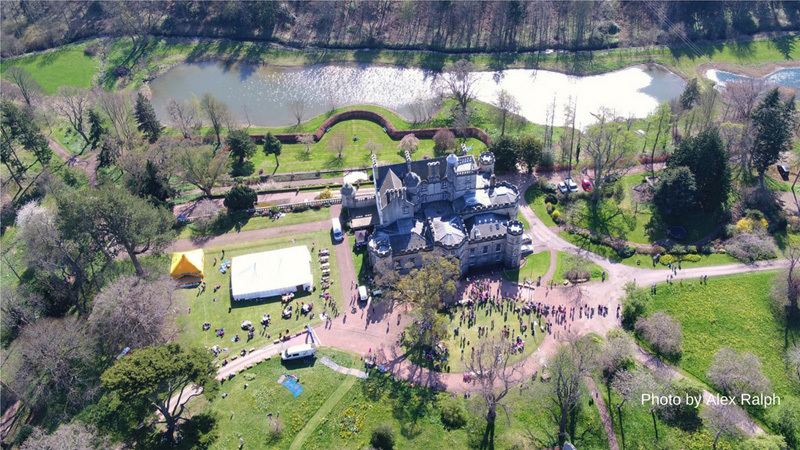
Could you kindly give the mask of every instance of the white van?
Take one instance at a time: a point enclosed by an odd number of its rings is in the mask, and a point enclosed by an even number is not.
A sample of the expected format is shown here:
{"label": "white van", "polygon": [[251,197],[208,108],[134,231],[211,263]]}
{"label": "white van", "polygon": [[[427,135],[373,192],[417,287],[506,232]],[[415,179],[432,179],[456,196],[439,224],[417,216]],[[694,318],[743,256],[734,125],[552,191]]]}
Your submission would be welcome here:
{"label": "white van", "polygon": [[358,287],[359,299],[361,301],[367,301],[368,299],[368,292],[366,286],[363,286],[363,285]]}
{"label": "white van", "polygon": [[340,223],[339,220],[334,218],[335,219],[331,219],[332,225],[332,229],[334,240],[338,242],[343,240],[342,228]]}
{"label": "white van", "polygon": [[291,360],[314,356],[316,353],[316,349],[310,345],[305,344],[303,345],[294,346],[288,348],[281,353],[281,360]]}

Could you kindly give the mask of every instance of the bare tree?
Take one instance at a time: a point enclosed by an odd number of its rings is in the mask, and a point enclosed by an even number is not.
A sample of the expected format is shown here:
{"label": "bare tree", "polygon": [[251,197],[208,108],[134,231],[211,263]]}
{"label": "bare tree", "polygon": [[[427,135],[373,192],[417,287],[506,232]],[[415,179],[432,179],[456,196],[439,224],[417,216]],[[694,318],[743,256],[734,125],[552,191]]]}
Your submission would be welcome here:
{"label": "bare tree", "polygon": [[347,144],[347,138],[343,131],[336,131],[327,136],[327,148],[337,154],[337,158],[341,160],[342,159],[344,150]]}
{"label": "bare tree", "polygon": [[62,117],[66,118],[74,130],[79,133],[86,143],[86,145],[90,145],[90,141],[84,129],[84,120],[88,113],[92,104],[92,99],[91,90],[68,86],[61,86],[58,90],[58,97],[55,102],[55,107]]}
{"label": "bare tree", "polygon": [[382,145],[375,142],[371,139],[369,139],[364,145],[364,149],[369,151],[371,155],[378,152],[382,147]]}
{"label": "bare tree", "polygon": [[666,313],[662,311],[657,311],[650,316],[639,318],[635,324],[636,332],[640,334],[653,348],[658,354],[675,355],[681,353],[682,343],[682,335],[681,324]]}
{"label": "bare tree", "polygon": [[99,98],[99,105],[101,109],[110,120],[114,132],[114,136],[118,142],[125,144],[131,144],[132,137],[135,135],[136,126],[134,120],[133,111],[129,96],[125,94],[117,92],[104,92]]}
{"label": "bare tree", "polygon": [[701,413],[706,425],[714,435],[714,439],[712,445],[712,449],[716,450],[719,439],[724,435],[734,437],[738,436],[740,433],[738,425],[739,416],[734,408],[719,408],[707,407]]}
{"label": "bare tree", "polygon": [[506,124],[507,120],[510,115],[518,115],[520,110],[520,105],[514,96],[505,89],[501,89],[496,93],[496,97],[493,104],[497,109],[496,113],[497,119],[501,126],[501,136],[505,135]]}
{"label": "bare tree", "polygon": [[465,59],[461,59],[453,63],[448,63],[445,67],[442,79],[445,87],[456,100],[462,111],[466,111],[469,103],[475,98],[478,78],[476,73],[476,69],[473,63]]}
{"label": "bare tree", "polygon": [[714,355],[714,360],[706,374],[710,381],[723,392],[739,398],[742,394],[754,395],[766,393],[770,388],[770,381],[761,371],[761,363],[758,357],[748,352],[741,352],[728,348],[722,348]]}
{"label": "bare tree", "polygon": [[723,99],[734,112],[733,119],[740,123],[749,123],[751,114],[756,105],[764,94],[767,88],[766,81],[761,78],[748,78],[744,79],[727,81],[722,92]]}
{"label": "bare tree", "polygon": [[404,136],[401,140],[399,146],[398,144],[398,149],[402,152],[408,151],[411,155],[417,150],[419,143],[419,139],[412,133],[411,133]]}
{"label": "bare tree", "polygon": [[503,401],[512,387],[519,383],[519,370],[510,364],[510,359],[517,351],[510,341],[496,337],[480,340],[472,353],[470,358],[465,361],[465,365],[468,371],[477,373],[477,382],[486,410],[485,417],[489,425],[493,426],[495,422],[498,408],[502,407],[506,415],[507,420],[510,421],[509,408]]}
{"label": "bare tree", "polygon": [[625,332],[620,328],[609,331],[607,339],[599,353],[598,360],[598,364],[606,376],[608,383],[613,379],[616,373],[627,365],[633,362],[633,339]]}
{"label": "bare tree", "polygon": [[78,450],[100,448],[108,448],[109,443],[107,438],[102,438],[98,437],[96,428],[92,425],[88,425],[78,421],[67,424],[61,424],[53,433],[47,434],[45,430],[41,428],[35,428],[31,434],[20,447],[20,450]]}
{"label": "bare tree", "polygon": [[204,93],[200,100],[200,106],[211,125],[214,130],[217,140],[217,146],[221,145],[221,130],[224,125],[230,125],[232,118],[229,108],[225,103],[218,100],[209,93]]}
{"label": "bare tree", "polygon": [[314,143],[315,143],[315,138],[313,134],[309,133],[304,133],[306,134],[301,134],[297,136],[297,140],[299,144],[305,145],[305,149],[306,153],[310,153],[310,145]]}
{"label": "bare tree", "polygon": [[165,275],[152,279],[146,279],[135,276],[121,276],[110,283],[95,297],[92,312],[89,318],[91,328],[101,347],[112,354],[125,347],[136,348],[159,345],[172,340],[177,335],[176,316],[179,304],[179,296],[175,291],[175,282]]}
{"label": "bare tree", "polygon": [[44,91],[42,87],[34,79],[27,70],[17,66],[12,66],[7,69],[4,74],[5,77],[10,80],[18,87],[23,98],[28,106],[32,106],[32,104]]}
{"label": "bare tree", "polygon": [[300,125],[302,121],[305,116],[308,106],[307,102],[304,98],[300,97],[292,101],[288,104],[288,108],[293,117],[295,117],[296,121],[297,121],[295,125],[296,127]]}
{"label": "bare tree", "polygon": [[210,224],[215,220],[219,211],[219,206],[212,200],[207,198],[199,201],[193,209],[192,215],[194,216],[193,224],[202,234],[206,233]]}
{"label": "bare tree", "polygon": [[558,442],[563,445],[568,436],[568,427],[570,418],[580,407],[581,399],[585,394],[585,388],[583,384],[583,378],[589,374],[596,362],[596,353],[594,344],[588,339],[572,339],[568,342],[561,345],[549,360],[545,370],[550,376],[549,382],[539,385],[536,393],[540,400],[542,407],[546,409],[549,417],[558,428]]}
{"label": "bare tree", "polygon": [[612,121],[612,115],[610,111],[604,109],[598,114],[592,114],[598,119],[598,123],[587,129],[584,150],[591,160],[595,186],[592,197],[594,202],[600,198],[598,194],[604,182],[604,178],[610,175],[619,175],[627,168],[625,164],[627,160],[635,151],[633,145],[634,139],[632,133],[621,125]]}
{"label": "bare tree", "polygon": [[[619,393],[623,400],[617,407],[619,419],[621,426],[623,445],[624,447],[624,431],[622,410],[622,406],[627,402],[637,405],[646,406],[646,404],[643,400],[645,394],[653,397],[666,395],[669,391],[669,383],[646,370],[641,370],[631,371],[623,370],[616,375],[612,383],[612,387]],[[658,407],[651,405],[649,411],[651,414],[654,428],[655,440],[658,440],[658,430],[657,425],[656,414]]]}
{"label": "bare tree", "polygon": [[176,165],[176,174],[183,182],[191,184],[202,190],[207,197],[211,197],[214,185],[224,180],[229,164],[228,152],[220,150],[216,152],[212,147],[205,145],[201,146],[183,145],[177,152],[175,157]]}
{"label": "bare tree", "polygon": [[170,99],[167,104],[166,110],[170,116],[172,121],[180,130],[184,138],[190,138],[193,131],[200,127],[201,122],[195,102],[185,101],[182,102],[174,99]]}

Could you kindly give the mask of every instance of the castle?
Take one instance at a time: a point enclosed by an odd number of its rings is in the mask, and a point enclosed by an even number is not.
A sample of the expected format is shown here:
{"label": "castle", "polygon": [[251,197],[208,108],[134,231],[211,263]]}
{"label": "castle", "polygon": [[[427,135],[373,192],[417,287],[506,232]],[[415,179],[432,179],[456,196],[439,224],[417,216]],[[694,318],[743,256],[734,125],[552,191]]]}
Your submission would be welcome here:
{"label": "castle", "polygon": [[476,161],[472,155],[458,156],[451,154],[445,157],[414,161],[406,151],[404,163],[378,166],[376,156],[372,157],[374,192],[360,196],[351,184],[345,183],[341,189],[342,203],[348,210],[353,229],[375,228],[367,243],[370,265],[383,261],[401,271],[422,265],[421,253],[435,248],[460,260],[462,277],[470,270],[491,266],[501,266],[510,269],[519,268],[524,227],[517,217],[519,194],[517,187],[505,182],[497,182],[494,173],[494,155],[490,152],[483,152]]}

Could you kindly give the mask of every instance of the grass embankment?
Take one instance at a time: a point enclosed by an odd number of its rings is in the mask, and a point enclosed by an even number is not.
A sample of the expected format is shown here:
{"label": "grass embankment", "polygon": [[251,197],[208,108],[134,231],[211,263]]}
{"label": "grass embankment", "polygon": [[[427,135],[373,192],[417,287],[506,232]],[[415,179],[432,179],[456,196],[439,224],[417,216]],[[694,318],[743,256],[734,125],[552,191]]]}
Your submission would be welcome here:
{"label": "grass embankment", "polygon": [[[271,343],[279,334],[289,328],[291,333],[301,331],[307,323],[317,324],[325,302],[318,297],[321,274],[320,265],[317,261],[317,250],[321,248],[334,248],[329,231],[322,231],[236,244],[224,247],[226,261],[235,256],[305,245],[310,249],[315,242],[312,254],[311,268],[314,282],[317,286],[317,292],[300,294],[295,297],[295,301],[314,302],[313,312],[317,315],[312,321],[307,315],[293,315],[291,319],[281,319],[283,307],[279,297],[272,297],[267,300],[234,302],[230,295],[230,270],[224,275],[218,269],[221,262],[221,247],[205,248],[204,272],[207,290],[200,295],[198,289],[186,289],[183,293],[191,312],[180,317],[179,324],[182,328],[180,339],[183,343],[212,347],[216,345],[230,350],[220,355],[219,361],[237,354],[243,348],[261,347]],[[265,330],[272,336],[269,340],[261,331],[260,321],[264,313],[272,314],[272,325]],[[256,337],[248,343],[247,332],[241,329],[241,323],[245,320],[251,321],[256,330]],[[335,251],[330,251],[331,279],[338,282],[338,271]],[[226,333],[223,338],[216,337],[214,330],[218,328],[225,328]],[[331,293],[341,305],[338,293],[338,285],[334,284]],[[202,325],[205,321],[211,323],[211,330],[202,331]],[[231,341],[238,332],[241,339],[238,343]],[[221,289],[214,293],[215,285],[221,285]],[[214,256],[218,260],[215,267]]]}
{"label": "grass embankment", "polygon": [[100,57],[85,55],[84,50],[89,44],[98,42],[97,39],[83,43],[67,45],[53,50],[12,59],[7,59],[0,63],[0,69],[4,75],[8,67],[15,66],[23,68],[30,73],[31,77],[41,85],[46,94],[55,94],[60,86],[72,86],[88,88],[94,84],[95,77],[99,76],[101,65]]}
{"label": "grass embankment", "polygon": [[557,252],[557,259],[555,271],[553,275],[553,280],[558,284],[565,282],[565,272],[572,270],[581,270],[585,271],[590,275],[590,279],[586,281],[594,281],[601,280],[604,271],[602,267],[583,258],[564,252]]}
{"label": "grass embankment", "polygon": [[539,276],[544,277],[550,266],[550,251],[543,251],[526,256],[526,264],[519,269],[503,271],[503,277],[507,280],[514,282],[523,282],[526,280],[536,280]]}
{"label": "grass embankment", "polygon": [[203,233],[198,229],[196,224],[190,224],[182,228],[177,238],[197,238],[218,236],[224,234],[236,232],[236,226],[238,222],[243,224],[241,231],[245,231],[302,224],[307,223],[327,220],[330,218],[328,208],[312,209],[305,210],[307,211],[284,213],[278,220],[273,220],[266,216],[239,214],[233,216],[221,215],[210,225],[207,232]]}

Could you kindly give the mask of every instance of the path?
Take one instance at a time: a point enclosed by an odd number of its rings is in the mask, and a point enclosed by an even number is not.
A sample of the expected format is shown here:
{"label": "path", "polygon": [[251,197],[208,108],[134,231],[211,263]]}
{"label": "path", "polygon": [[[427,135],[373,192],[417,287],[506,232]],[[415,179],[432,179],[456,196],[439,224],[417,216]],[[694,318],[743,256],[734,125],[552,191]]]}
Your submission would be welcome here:
{"label": "path", "polygon": [[[735,404],[725,405],[720,405],[715,402],[716,395],[703,388],[703,402],[709,407],[716,410],[729,410],[735,419],[737,427],[749,436],[764,433],[764,430],[752,420],[750,418],[745,411]],[[686,378],[686,376],[637,345],[636,344],[634,353],[637,361],[661,377],[668,380],[679,378]]]}
{"label": "path", "polygon": [[594,398],[594,402],[600,415],[609,443],[610,450],[619,450],[619,446],[616,435],[613,429],[613,422],[608,409],[605,404],[603,397],[599,395],[599,391],[592,377],[588,376],[584,378],[590,393]]}
{"label": "path", "polygon": [[85,158],[79,158],[66,150],[61,145],[51,138],[47,138],[48,144],[52,151],[58,155],[68,166],[77,166],[85,172],[88,178],[89,185],[93,187],[97,187],[97,174],[96,170],[98,165],[96,157],[92,156]]}
{"label": "path", "polygon": [[357,378],[353,377],[345,377],[345,379],[309,420],[301,431],[297,434],[290,447],[291,450],[300,449],[305,441],[317,427],[323,419],[339,402],[355,383]]}
{"label": "path", "polygon": [[324,365],[325,365],[335,371],[347,375],[351,375],[360,378],[364,379],[368,378],[369,374],[365,372],[355,369],[349,368],[345,368],[337,364],[328,358],[323,356],[320,361]]}

